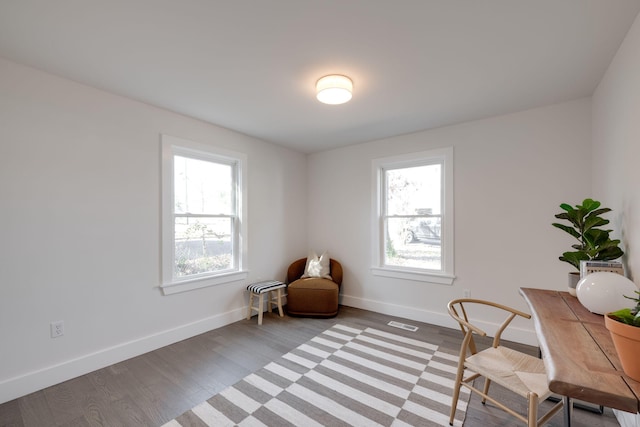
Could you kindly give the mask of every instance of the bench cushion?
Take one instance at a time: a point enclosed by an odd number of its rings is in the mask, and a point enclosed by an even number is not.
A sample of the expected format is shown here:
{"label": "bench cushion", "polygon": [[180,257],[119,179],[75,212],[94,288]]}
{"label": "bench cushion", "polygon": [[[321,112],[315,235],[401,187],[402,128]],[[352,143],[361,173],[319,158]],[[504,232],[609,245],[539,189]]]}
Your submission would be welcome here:
{"label": "bench cushion", "polygon": [[247,290],[253,293],[259,294],[278,289],[286,287],[286,284],[280,281],[272,280],[263,281],[251,284],[247,286]]}

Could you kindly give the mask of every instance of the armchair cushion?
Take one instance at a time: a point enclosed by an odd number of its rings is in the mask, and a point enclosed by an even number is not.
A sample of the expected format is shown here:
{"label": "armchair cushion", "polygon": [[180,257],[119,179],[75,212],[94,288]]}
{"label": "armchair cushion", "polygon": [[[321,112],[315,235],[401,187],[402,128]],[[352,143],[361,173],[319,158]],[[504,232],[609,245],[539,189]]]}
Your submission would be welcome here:
{"label": "armchair cushion", "polygon": [[[293,262],[289,267],[287,273],[287,283],[291,284],[302,277],[304,273],[307,260],[307,258],[302,258]],[[330,270],[331,280],[339,286],[341,286],[342,281],[343,277],[343,270],[341,264],[337,261],[333,259],[330,259]]]}

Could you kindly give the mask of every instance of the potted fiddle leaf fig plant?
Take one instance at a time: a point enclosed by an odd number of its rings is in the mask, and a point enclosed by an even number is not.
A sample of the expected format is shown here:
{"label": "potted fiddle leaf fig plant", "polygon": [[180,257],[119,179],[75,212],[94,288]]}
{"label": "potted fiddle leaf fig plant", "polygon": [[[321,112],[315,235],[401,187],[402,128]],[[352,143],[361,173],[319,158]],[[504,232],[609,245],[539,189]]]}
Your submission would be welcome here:
{"label": "potted fiddle leaf fig plant", "polygon": [[575,295],[575,286],[579,280],[580,262],[592,260],[601,261],[608,261],[620,258],[624,253],[619,246],[620,240],[610,238],[611,230],[601,228],[611,222],[600,215],[610,212],[611,208],[601,208],[601,202],[588,198],[580,204],[573,206],[563,202],[559,207],[564,211],[554,216],[558,219],[566,221],[569,223],[551,223],[555,227],[561,229],[576,239],[578,243],[572,244],[573,251],[564,252],[558,259],[572,265],[577,271],[570,274],[569,285],[571,294]]}
{"label": "potted fiddle leaf fig plant", "polygon": [[634,291],[638,296],[634,297],[624,296],[635,302],[635,307],[629,308],[625,308],[609,313],[605,317],[605,325],[610,333],[624,371],[628,376],[637,381],[640,381],[640,365],[637,358],[640,353],[640,291]]}

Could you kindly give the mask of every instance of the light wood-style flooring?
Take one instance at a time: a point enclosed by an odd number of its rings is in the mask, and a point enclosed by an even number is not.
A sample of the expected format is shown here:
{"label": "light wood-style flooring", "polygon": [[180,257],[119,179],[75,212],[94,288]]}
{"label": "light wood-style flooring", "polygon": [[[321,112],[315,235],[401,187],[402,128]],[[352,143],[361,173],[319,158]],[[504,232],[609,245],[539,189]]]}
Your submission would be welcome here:
{"label": "light wood-style flooring", "polygon": [[[272,313],[265,313],[264,324],[258,327],[255,315],[251,320],[243,320],[137,357],[113,365],[0,405],[0,426],[20,426],[37,427],[60,426],[159,426],[283,355],[336,323],[345,322],[365,327],[383,328],[391,319],[418,326],[418,332],[409,332],[394,328],[394,332],[435,343],[455,354],[459,348],[461,337],[460,331],[402,319],[349,307],[341,307],[339,315],[331,319],[280,317]],[[482,405],[476,396],[472,396],[465,423],[465,427],[506,426],[518,425],[514,419],[490,404]],[[577,409],[574,412],[574,426],[611,427],[619,425],[610,409],[606,409],[604,416]],[[496,385],[492,385],[493,393],[507,400],[513,408],[525,413],[527,404],[523,399],[513,396]],[[537,354],[537,348],[513,344],[519,350]],[[562,415],[558,414],[549,425],[559,427],[563,425]],[[544,402],[545,408],[552,403]]]}

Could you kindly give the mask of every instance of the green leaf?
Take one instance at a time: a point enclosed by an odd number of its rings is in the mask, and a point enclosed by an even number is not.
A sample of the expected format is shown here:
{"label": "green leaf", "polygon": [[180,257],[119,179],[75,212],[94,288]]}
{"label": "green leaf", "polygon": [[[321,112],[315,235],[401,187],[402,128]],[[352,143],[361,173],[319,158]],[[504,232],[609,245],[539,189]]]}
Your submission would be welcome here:
{"label": "green leaf", "polygon": [[588,212],[590,212],[598,208],[601,204],[600,202],[599,202],[589,198],[584,200],[581,207]]}
{"label": "green leaf", "polygon": [[585,214],[580,210],[574,210],[567,212],[567,219],[578,228],[582,228],[583,220]]}
{"label": "green leaf", "polygon": [[587,254],[581,251],[577,251],[575,252],[564,252],[562,256],[558,258],[562,261],[567,262],[574,266],[576,269],[580,270],[580,261],[584,260],[588,260],[590,259]]}
{"label": "green leaf", "polygon": [[624,252],[618,247],[610,247],[600,251],[592,258],[595,260],[608,261],[617,259],[624,255]]}
{"label": "green leaf", "polygon": [[609,223],[610,221],[606,219],[595,216],[587,216],[584,220],[584,230],[588,230],[595,227],[600,227],[605,225]]}
{"label": "green leaf", "polygon": [[583,236],[584,241],[589,248],[593,249],[603,244],[609,240],[609,230],[594,229],[590,229],[585,232]]}
{"label": "green leaf", "polygon": [[557,223],[553,223],[552,225],[568,233],[574,237],[578,239],[580,239],[580,234],[573,228],[566,225]]}
{"label": "green leaf", "polygon": [[610,313],[610,316],[616,320],[623,323],[634,326],[639,326],[640,322],[636,323],[636,317],[638,317],[631,314],[631,309],[625,308]]}
{"label": "green leaf", "polygon": [[599,216],[603,214],[611,211],[611,209],[609,208],[603,208],[592,211],[589,215],[592,216]]}

